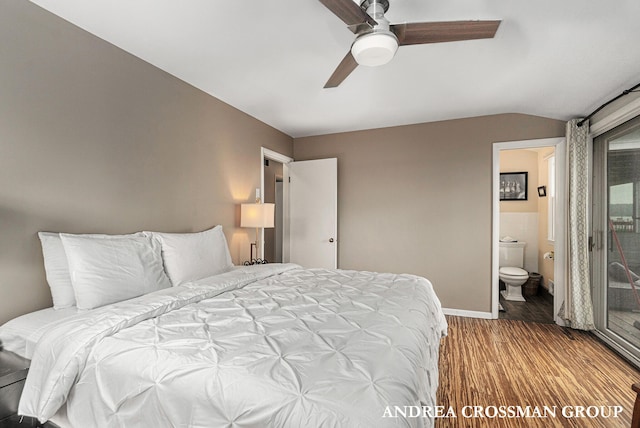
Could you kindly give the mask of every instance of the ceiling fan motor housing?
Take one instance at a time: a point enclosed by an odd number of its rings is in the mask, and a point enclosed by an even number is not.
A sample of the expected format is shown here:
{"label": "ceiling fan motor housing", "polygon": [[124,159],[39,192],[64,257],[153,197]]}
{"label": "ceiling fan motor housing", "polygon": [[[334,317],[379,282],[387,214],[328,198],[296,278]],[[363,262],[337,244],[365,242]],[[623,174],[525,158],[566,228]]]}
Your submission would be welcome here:
{"label": "ceiling fan motor housing", "polygon": [[[385,13],[389,8],[389,4],[388,0],[364,0],[360,3],[360,7],[367,12],[368,12],[369,7],[375,4],[379,5],[382,9],[382,13]],[[371,16],[375,18],[374,16],[370,14]]]}
{"label": "ceiling fan motor housing", "polygon": [[359,65],[372,66],[379,66],[388,63],[394,56],[398,47],[398,41],[396,35],[389,30],[389,21],[385,18],[384,13],[389,9],[389,4],[387,0],[364,0],[361,5],[368,15],[372,17],[378,24],[369,30],[359,34],[352,46],[351,51],[356,61]]}

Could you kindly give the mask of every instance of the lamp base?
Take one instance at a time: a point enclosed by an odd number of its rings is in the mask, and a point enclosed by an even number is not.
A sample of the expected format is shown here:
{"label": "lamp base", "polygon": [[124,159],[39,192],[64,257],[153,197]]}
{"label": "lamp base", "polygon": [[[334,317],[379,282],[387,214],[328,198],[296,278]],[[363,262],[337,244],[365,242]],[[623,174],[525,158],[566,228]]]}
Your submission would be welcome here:
{"label": "lamp base", "polygon": [[257,265],[262,264],[266,264],[270,263],[266,260],[260,259],[253,259],[249,261],[244,261],[243,264],[244,266]]}
{"label": "lamp base", "polygon": [[[268,264],[268,261],[264,259],[261,259],[257,257],[257,243],[251,243],[250,246],[250,259],[249,261],[245,261],[244,260],[243,265],[248,266],[253,265],[264,264]],[[254,251],[253,253],[254,246],[256,249],[256,256],[254,259],[253,255]]]}

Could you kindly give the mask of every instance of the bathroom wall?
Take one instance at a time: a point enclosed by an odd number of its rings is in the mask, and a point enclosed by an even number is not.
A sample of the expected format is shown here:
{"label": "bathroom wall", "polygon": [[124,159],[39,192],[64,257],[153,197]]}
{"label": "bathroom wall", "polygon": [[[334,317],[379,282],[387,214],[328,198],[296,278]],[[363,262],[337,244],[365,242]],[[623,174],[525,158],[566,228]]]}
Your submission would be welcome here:
{"label": "bathroom wall", "polygon": [[520,241],[526,242],[525,251],[524,269],[530,272],[538,272],[539,264],[539,251],[538,247],[539,237],[539,222],[537,189],[538,185],[538,154],[535,150],[520,149],[516,150],[500,150],[500,172],[528,172],[528,201],[500,201],[500,237],[510,236]]}
{"label": "bathroom wall", "polygon": [[500,212],[528,212],[530,213],[538,211],[538,199],[537,195],[538,177],[538,155],[537,151],[528,149],[519,149],[515,150],[500,150],[500,173],[513,172],[528,172],[528,201],[500,201]]}
{"label": "bathroom wall", "polygon": [[[539,272],[543,277],[543,287],[549,290],[549,280],[553,280],[554,276],[554,261],[550,259],[544,259],[544,253],[554,251],[554,244],[548,240],[548,220],[549,196],[538,198],[538,258]],[[546,186],[547,190],[549,187],[548,162],[547,158],[556,150],[552,147],[547,148],[538,149],[538,186]]]}
{"label": "bathroom wall", "polygon": [[507,235],[517,239],[517,240],[526,242],[525,251],[524,269],[530,272],[538,272],[539,263],[538,258],[538,212],[533,212],[519,213],[501,212],[500,219],[500,238]]}

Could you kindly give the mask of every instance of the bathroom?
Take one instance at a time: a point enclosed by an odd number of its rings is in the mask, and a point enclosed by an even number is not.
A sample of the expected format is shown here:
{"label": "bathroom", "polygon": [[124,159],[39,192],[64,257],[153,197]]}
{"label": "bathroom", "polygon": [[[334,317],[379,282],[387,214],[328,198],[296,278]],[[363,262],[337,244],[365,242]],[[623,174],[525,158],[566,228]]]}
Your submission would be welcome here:
{"label": "bathroom", "polygon": [[[554,180],[555,147],[541,147],[528,149],[500,150],[500,241],[518,241],[500,245],[501,262],[500,305],[499,318],[548,323],[554,323],[553,312],[554,242],[553,219],[555,197]],[[503,265],[524,270],[510,269],[511,276],[504,273]],[[519,248],[523,248],[524,254],[518,253]]]}

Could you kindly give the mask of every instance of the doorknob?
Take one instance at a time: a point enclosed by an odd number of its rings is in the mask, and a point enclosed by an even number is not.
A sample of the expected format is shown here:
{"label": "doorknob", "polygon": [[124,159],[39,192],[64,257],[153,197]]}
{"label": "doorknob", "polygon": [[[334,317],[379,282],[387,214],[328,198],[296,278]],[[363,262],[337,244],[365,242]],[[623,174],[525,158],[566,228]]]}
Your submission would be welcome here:
{"label": "doorknob", "polygon": [[329,241],[331,243],[335,242],[334,241],[334,238],[330,238]]}

